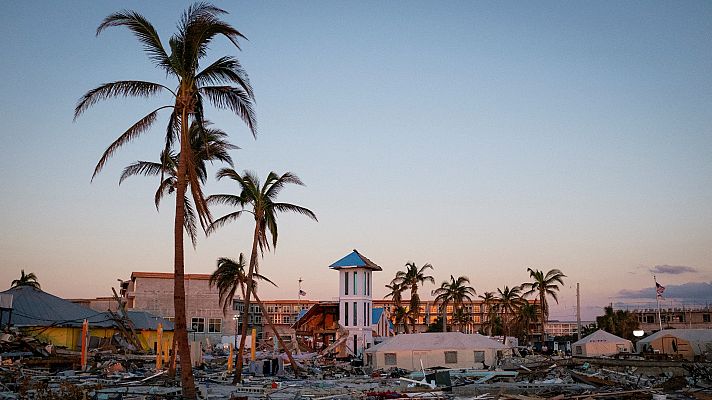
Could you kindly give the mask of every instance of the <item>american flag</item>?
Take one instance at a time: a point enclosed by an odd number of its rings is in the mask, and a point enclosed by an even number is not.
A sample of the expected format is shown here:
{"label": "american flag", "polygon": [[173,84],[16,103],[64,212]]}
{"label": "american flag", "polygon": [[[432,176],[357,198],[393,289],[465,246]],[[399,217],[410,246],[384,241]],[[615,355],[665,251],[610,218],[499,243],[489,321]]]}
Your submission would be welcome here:
{"label": "american flag", "polygon": [[299,296],[306,296],[307,293],[304,291],[300,289],[299,292]]}
{"label": "american flag", "polygon": [[656,282],[656,296],[660,298],[662,298],[663,292],[665,291],[665,287]]}

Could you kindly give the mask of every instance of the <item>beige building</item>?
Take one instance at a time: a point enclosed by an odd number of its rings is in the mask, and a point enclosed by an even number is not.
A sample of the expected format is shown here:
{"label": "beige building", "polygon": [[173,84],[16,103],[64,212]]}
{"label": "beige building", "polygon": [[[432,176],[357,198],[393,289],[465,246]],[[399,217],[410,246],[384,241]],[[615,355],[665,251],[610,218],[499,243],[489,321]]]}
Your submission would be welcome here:
{"label": "beige building", "polygon": [[680,306],[670,307],[666,307],[662,306],[660,310],[660,319],[658,319],[658,308],[641,308],[629,309],[627,310],[636,315],[641,325],[640,328],[647,332],[660,330],[661,321],[663,329],[712,329],[712,306],[708,305],[698,305],[685,307]]}

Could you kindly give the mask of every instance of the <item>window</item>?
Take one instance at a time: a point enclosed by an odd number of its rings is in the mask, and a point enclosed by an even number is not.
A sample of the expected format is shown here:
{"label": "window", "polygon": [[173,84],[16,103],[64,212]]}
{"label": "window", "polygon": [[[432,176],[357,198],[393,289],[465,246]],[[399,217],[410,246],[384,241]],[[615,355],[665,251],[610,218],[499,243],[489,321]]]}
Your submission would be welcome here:
{"label": "window", "polygon": [[474,351],[474,362],[477,363],[484,363],[485,361],[485,352],[483,351]]}
{"label": "window", "polygon": [[344,305],[344,326],[348,326],[349,324],[349,302],[345,302]]}
{"label": "window", "polygon": [[267,312],[269,313],[273,313],[274,311],[274,307],[272,306],[268,306],[267,308]]}
{"label": "window", "polygon": [[448,364],[456,364],[457,362],[457,351],[446,351],[444,352],[445,358],[445,363]]}
{"label": "window", "polygon": [[208,321],[208,333],[220,333],[222,332],[221,328],[222,324],[222,319],[218,318],[210,318]]}
{"label": "window", "polygon": [[473,310],[474,313],[479,313],[481,312],[481,308],[480,305],[474,305]]}
{"label": "window", "polygon": [[582,346],[576,346],[575,350],[575,354],[580,355],[582,355],[583,351],[582,353]]}
{"label": "window", "polygon": [[344,295],[348,295],[349,293],[349,274],[347,271],[345,274],[345,278],[344,289],[345,287]]}
{"label": "window", "polygon": [[397,364],[397,360],[396,353],[385,353],[384,355],[385,365],[388,366],[396,366]]}
{"label": "window", "polygon": [[368,324],[367,303],[365,302],[364,301],[363,306],[364,314],[363,312],[364,318],[364,326],[368,326]]}
{"label": "window", "polygon": [[364,271],[363,284],[363,294],[366,295],[367,295],[367,275],[369,275],[365,272]]}
{"label": "window", "polygon": [[704,323],[708,323],[711,322],[710,314],[703,314],[702,317]]}
{"label": "window", "polygon": [[366,272],[368,273],[365,273],[366,279],[366,295],[370,295],[370,276],[371,276],[370,272]]}
{"label": "window", "polygon": [[358,304],[357,302],[353,302],[353,326],[357,326],[357,314],[358,310],[357,305]]}
{"label": "window", "polygon": [[164,319],[173,323],[174,321],[175,323],[175,317],[164,317]]}
{"label": "window", "polygon": [[645,318],[645,322],[648,323],[653,323],[655,322],[655,318],[654,315],[646,315]]}
{"label": "window", "polygon": [[354,271],[353,282],[353,294],[356,295],[358,294],[357,289],[357,271]]}
{"label": "window", "polygon": [[202,317],[193,317],[191,320],[191,328],[193,332],[205,332],[205,319]]}

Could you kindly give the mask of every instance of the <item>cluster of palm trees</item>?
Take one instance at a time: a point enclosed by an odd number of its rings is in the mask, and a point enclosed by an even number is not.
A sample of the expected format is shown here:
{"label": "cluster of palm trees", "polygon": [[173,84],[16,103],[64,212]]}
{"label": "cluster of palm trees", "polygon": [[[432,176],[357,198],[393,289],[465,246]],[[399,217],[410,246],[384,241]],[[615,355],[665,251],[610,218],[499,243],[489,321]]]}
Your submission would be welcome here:
{"label": "cluster of palm trees", "polygon": [[[253,295],[257,298],[253,278],[264,278],[258,272],[258,247],[261,255],[277,244],[276,214],[283,212],[296,212],[316,220],[314,213],[303,207],[275,201],[278,194],[286,184],[304,185],[295,174],[287,173],[281,175],[271,172],[263,184],[252,172],[239,173],[235,171],[228,151],[237,147],[230,144],[226,133],[210,126],[205,111],[207,105],[233,112],[242,120],[256,138],[257,126],[253,105],[254,93],[245,70],[235,56],[223,56],[204,66],[210,44],[218,37],[225,37],[239,50],[239,43],[245,36],[221,18],[225,11],[208,3],[196,3],[185,10],[175,32],[165,46],[153,25],[142,15],[134,11],[120,11],[107,16],[97,28],[96,35],[111,27],[124,27],[132,32],[153,64],[174,81],[173,85],[137,80],[124,80],[105,83],[89,91],[80,98],[74,112],[75,120],[97,102],[113,98],[166,96],[167,102],[149,112],[124,131],[105,151],[96,165],[92,179],[100,172],[115,152],[150,129],[163,111],[169,113],[165,130],[164,146],[157,161],[137,161],[124,169],[120,182],[133,175],[159,176],[159,185],[153,199],[157,208],[165,195],[175,193],[174,246],[174,281],[175,339],[180,356],[181,380],[184,398],[197,398],[192,373],[186,323],[184,277],[184,230],[195,247],[197,240],[198,222],[206,235],[227,223],[236,220],[244,213],[251,214],[255,221],[253,240],[248,269],[244,273],[244,255],[237,262],[225,259],[219,260],[214,282],[221,290],[223,306],[232,299],[227,296],[239,287],[244,295],[247,310]],[[219,170],[217,177],[232,179],[237,185],[237,195],[205,195],[203,189],[207,179],[207,162],[224,162],[231,167]],[[209,204],[226,205],[237,209],[216,220],[212,218]],[[246,325],[244,323],[238,361],[243,354]],[[236,378],[240,379],[242,363],[238,362]]]}
{"label": "cluster of palm trees", "polygon": [[[539,323],[541,333],[545,332],[545,323],[549,315],[549,297],[558,303],[557,293],[566,276],[558,269],[552,269],[545,273],[540,270],[528,268],[530,281],[514,287],[505,286],[494,292],[485,292],[478,297],[485,311],[481,332],[488,335],[503,336],[503,343],[511,335],[530,341],[531,325]],[[414,263],[408,262],[404,271],[398,271],[393,279],[386,287],[389,291],[385,297],[392,299],[394,305],[391,310],[391,317],[398,332],[402,326],[405,333],[416,332],[416,323],[422,311],[418,288],[426,282],[434,283],[434,277],[425,274],[426,270],[433,269],[432,265],[426,264],[419,268]],[[451,275],[449,280],[444,281],[432,293],[442,315],[442,332],[447,331],[448,308],[452,307],[451,320],[457,329],[461,330],[465,326],[473,321],[471,311],[467,305],[473,303],[476,292],[472,286],[469,278],[465,276],[455,277]],[[410,300],[405,304],[402,293],[410,289]],[[528,300],[531,295],[534,300]]]}

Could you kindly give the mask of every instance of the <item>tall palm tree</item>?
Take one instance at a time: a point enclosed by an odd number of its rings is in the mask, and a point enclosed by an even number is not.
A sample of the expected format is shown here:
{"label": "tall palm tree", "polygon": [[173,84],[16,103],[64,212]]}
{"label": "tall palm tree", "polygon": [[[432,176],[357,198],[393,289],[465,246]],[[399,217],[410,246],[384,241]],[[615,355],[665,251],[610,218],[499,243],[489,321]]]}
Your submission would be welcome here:
{"label": "tall palm tree", "polygon": [[38,281],[37,276],[33,273],[25,274],[24,269],[21,269],[21,275],[19,279],[16,279],[11,282],[11,287],[27,286],[39,289],[41,288],[40,284]]}
{"label": "tall palm tree", "polygon": [[[289,203],[276,202],[276,198],[286,184],[304,185],[296,175],[289,172],[280,175],[270,171],[263,185],[254,173],[247,171],[241,174],[230,168],[222,168],[217,175],[218,180],[227,178],[237,182],[240,195],[228,194],[218,194],[209,196],[207,200],[209,204],[225,205],[240,208],[214,221],[207,231],[210,232],[230,222],[238,220],[245,213],[252,214],[255,221],[248,273],[246,277],[247,289],[245,296],[245,309],[249,310],[251,296],[254,292],[254,282],[253,278],[258,271],[258,249],[262,255],[272,247],[276,247],[278,235],[277,222],[277,214],[283,212],[291,212],[303,215],[317,221],[315,214],[309,209]],[[242,364],[247,326],[243,323],[239,348],[235,382],[241,381]],[[287,355],[291,360],[291,353],[285,348]]]}
{"label": "tall palm tree", "polygon": [[450,281],[443,281],[440,287],[433,291],[433,295],[435,295],[435,303],[441,304],[443,319],[442,323],[443,327],[443,332],[447,332],[447,305],[452,304],[455,310],[461,307],[465,301],[472,303],[472,297],[476,295],[475,289],[468,285],[471,281],[465,276],[461,276],[456,279],[451,274]]}
{"label": "tall palm tree", "polygon": [[415,332],[415,325],[419,317],[420,311],[420,298],[418,294],[419,285],[421,285],[427,282],[435,283],[434,279],[431,275],[426,275],[425,272],[428,269],[433,269],[432,265],[428,263],[424,264],[422,267],[418,268],[414,262],[409,262],[405,264],[406,270],[397,272],[394,280],[404,286],[410,288],[410,298],[409,307],[412,318],[412,331]]}
{"label": "tall palm tree", "polygon": [[210,103],[217,108],[230,110],[244,121],[254,136],[256,132],[256,122],[253,106],[254,95],[246,73],[237,59],[231,56],[222,56],[201,70],[199,65],[207,55],[208,47],[217,36],[227,37],[239,50],[238,40],[245,38],[240,32],[219,18],[226,11],[206,3],[196,3],[185,11],[177,27],[177,31],[169,40],[168,53],[154,27],[145,17],[134,11],[122,11],[111,14],[102,21],[97,29],[97,35],[109,27],[123,26],[130,30],[141,43],[144,50],[155,66],[177,81],[174,89],[160,83],[137,80],[128,80],[105,83],[87,92],[79,101],[75,108],[74,115],[75,120],[90,107],[100,101],[115,97],[150,97],[161,94],[168,94],[170,101],[146,114],[118,137],[106,150],[95,167],[94,176],[99,173],[107,161],[119,148],[143,134],[153,125],[161,110],[170,110],[165,139],[165,151],[169,150],[176,141],[179,147],[176,180],[176,207],[174,225],[174,280],[175,334],[181,361],[181,383],[184,397],[194,399],[196,395],[191,366],[185,310],[183,230],[186,216],[184,199],[189,188],[196,210],[197,216],[204,229],[210,224],[211,216],[200,187],[190,144],[189,127],[193,120],[203,125],[205,102]]}
{"label": "tall palm tree", "polygon": [[[231,304],[237,290],[239,287],[243,300],[246,296],[246,291],[247,275],[245,271],[246,264],[244,254],[240,253],[238,261],[228,258],[221,257],[217,261],[217,268],[211,275],[209,282],[210,287],[218,287],[219,299],[223,309],[223,314],[227,316],[227,311]],[[276,287],[275,283],[266,277],[256,272],[254,275],[255,280],[261,280],[269,283]]]}
{"label": "tall palm tree", "polygon": [[[199,184],[203,185],[207,179],[207,162],[220,161],[233,166],[232,159],[227,150],[239,148],[227,142],[228,135],[221,130],[209,127],[210,123],[206,120],[202,127],[197,121],[193,121],[189,129],[190,143]],[[124,168],[123,172],[119,180],[119,184],[129,177],[137,175],[150,176],[160,176],[161,180],[154,197],[155,208],[158,209],[161,201],[165,195],[170,194],[176,191],[178,155],[171,149],[170,151],[162,150],[159,162],[149,161],[137,161]],[[189,197],[184,195],[184,207],[185,211],[184,228],[195,248],[197,242],[197,225],[195,209]]]}
{"label": "tall palm tree", "polygon": [[506,339],[510,331],[512,315],[514,315],[519,307],[526,301],[521,295],[521,287],[517,286],[510,288],[506,285],[503,290],[498,288],[497,305],[497,310],[501,315],[504,334],[503,340],[503,344],[506,344]]}
{"label": "tall palm tree", "polygon": [[567,277],[558,269],[549,270],[545,275],[543,271],[527,268],[532,281],[521,285],[524,291],[523,296],[534,294],[538,296],[540,312],[541,338],[543,342],[545,339],[545,324],[548,319],[549,313],[549,308],[547,300],[547,296],[551,296],[558,305],[558,300],[557,293],[560,289],[557,283],[563,285],[563,278]]}
{"label": "tall palm tree", "polygon": [[486,310],[486,320],[484,324],[487,328],[487,334],[491,336],[494,334],[492,330],[494,318],[496,317],[496,302],[497,300],[494,292],[486,292],[482,295],[477,296],[482,300],[482,306],[484,306]]}

